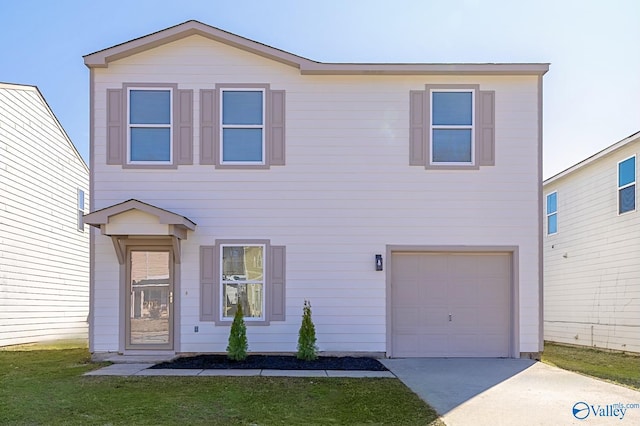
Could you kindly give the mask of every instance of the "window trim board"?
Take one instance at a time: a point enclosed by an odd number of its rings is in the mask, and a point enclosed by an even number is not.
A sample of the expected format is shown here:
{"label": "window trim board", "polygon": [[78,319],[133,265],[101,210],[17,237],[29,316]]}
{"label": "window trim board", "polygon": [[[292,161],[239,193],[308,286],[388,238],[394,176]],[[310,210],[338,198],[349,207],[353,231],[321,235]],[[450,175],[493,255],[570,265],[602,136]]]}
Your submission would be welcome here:
{"label": "window trim board", "polygon": [[[217,114],[218,125],[217,128],[219,142],[218,147],[218,156],[220,166],[266,166],[268,161],[267,144],[267,122],[268,124],[267,116],[269,108],[267,108],[268,85],[255,85],[255,87],[247,87],[250,85],[239,85],[239,86],[224,84],[218,84],[216,87],[216,99],[218,103]],[[245,92],[258,92],[262,93],[262,125],[256,125],[224,124],[222,118],[224,112],[223,103],[223,97],[225,92],[234,92],[232,91]],[[225,129],[258,129],[262,130],[261,145],[262,157],[262,161],[225,161],[223,149],[223,134]]]}
{"label": "window trim board", "polygon": [[[124,88],[125,100],[125,119],[124,123],[125,131],[125,164],[131,166],[138,166],[142,165],[149,166],[168,166],[174,164],[176,155],[174,134],[177,124],[176,116],[175,93],[177,90],[177,85],[146,85],[129,85],[125,84]],[[147,124],[141,123],[134,125],[130,124],[131,110],[131,91],[169,91],[169,110],[170,124]],[[169,160],[165,161],[153,161],[139,160],[137,161],[131,160],[131,128],[169,128]]]}

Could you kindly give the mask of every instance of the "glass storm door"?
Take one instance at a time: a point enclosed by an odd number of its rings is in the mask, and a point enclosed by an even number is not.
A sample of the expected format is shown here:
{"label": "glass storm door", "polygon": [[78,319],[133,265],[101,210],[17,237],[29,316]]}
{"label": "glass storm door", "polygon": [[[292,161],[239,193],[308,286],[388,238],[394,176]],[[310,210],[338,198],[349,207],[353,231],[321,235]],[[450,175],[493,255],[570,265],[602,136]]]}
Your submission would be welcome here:
{"label": "glass storm door", "polygon": [[172,254],[170,249],[162,249],[146,250],[130,249],[128,253],[127,294],[126,313],[127,317],[126,326],[126,349],[173,349],[173,281]]}

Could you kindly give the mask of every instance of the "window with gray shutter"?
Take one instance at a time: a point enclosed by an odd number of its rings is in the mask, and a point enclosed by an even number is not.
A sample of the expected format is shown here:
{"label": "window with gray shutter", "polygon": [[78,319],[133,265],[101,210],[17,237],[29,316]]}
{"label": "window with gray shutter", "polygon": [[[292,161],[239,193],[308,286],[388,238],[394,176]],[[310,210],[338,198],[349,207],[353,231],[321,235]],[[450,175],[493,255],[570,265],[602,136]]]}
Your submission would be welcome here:
{"label": "window with gray shutter", "polygon": [[410,105],[409,164],[413,166],[423,166],[428,169],[477,169],[481,166],[495,166],[495,91],[479,91],[479,85],[426,85],[426,91],[410,91]]}

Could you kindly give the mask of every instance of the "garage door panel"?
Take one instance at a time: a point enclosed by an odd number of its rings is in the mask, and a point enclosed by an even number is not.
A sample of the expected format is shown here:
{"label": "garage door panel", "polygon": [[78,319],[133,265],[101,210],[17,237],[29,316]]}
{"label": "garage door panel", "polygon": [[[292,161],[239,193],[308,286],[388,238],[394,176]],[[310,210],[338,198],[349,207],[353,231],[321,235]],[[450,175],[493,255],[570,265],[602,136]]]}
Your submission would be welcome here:
{"label": "garage door panel", "polygon": [[420,323],[421,315],[421,309],[417,307],[398,307],[394,312],[393,317],[394,323],[398,329],[407,328],[413,328],[417,327]]}
{"label": "garage door panel", "polygon": [[440,307],[439,308],[429,309],[423,309],[421,321],[417,326],[420,327],[424,326],[437,327],[443,327],[448,326],[448,309]]}
{"label": "garage door panel", "polygon": [[472,356],[502,357],[509,356],[511,322],[511,255],[506,253],[479,254],[475,253],[423,253],[399,254],[393,253],[392,258],[391,279],[392,293],[391,322],[391,342],[393,355],[400,357],[425,356],[431,357]]}
{"label": "garage door panel", "polygon": [[416,300],[416,294],[420,293],[421,282],[417,280],[410,280],[398,280],[395,285],[393,294],[395,299],[399,305],[405,306],[409,305],[420,305]]}

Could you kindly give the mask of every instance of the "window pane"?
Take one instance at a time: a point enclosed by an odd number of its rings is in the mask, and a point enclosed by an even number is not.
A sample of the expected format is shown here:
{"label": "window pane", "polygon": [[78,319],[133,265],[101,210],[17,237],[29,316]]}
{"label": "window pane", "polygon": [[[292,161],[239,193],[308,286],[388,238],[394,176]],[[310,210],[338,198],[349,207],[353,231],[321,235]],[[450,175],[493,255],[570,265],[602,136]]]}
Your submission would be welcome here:
{"label": "window pane", "polygon": [[223,161],[256,162],[262,162],[263,158],[262,139],[263,129],[223,129]]}
{"label": "window pane", "polygon": [[130,124],[171,124],[170,115],[170,92],[167,90],[130,90]]}
{"label": "window pane", "polygon": [[237,309],[238,303],[241,304],[243,313],[245,318],[263,318],[263,283],[250,283],[246,284],[240,283],[223,283],[223,318],[233,318]]}
{"label": "window pane", "polygon": [[557,193],[552,193],[547,196],[547,214],[551,214],[552,213],[557,212]]}
{"label": "window pane", "polygon": [[222,91],[223,113],[222,119],[223,124],[250,125],[263,125],[263,101],[262,103],[263,92],[259,91]]}
{"label": "window pane", "polygon": [[472,92],[433,92],[433,101],[432,105],[433,111],[433,125],[472,125]]}
{"label": "window pane", "polygon": [[626,185],[635,181],[635,156],[620,163],[618,167],[618,186],[622,186]]}
{"label": "window pane", "polygon": [[223,275],[222,279],[225,281],[243,281],[247,280],[256,281],[263,281],[264,246],[223,246],[223,260],[222,271]]}
{"label": "window pane", "polygon": [[469,163],[472,161],[471,144],[471,129],[452,130],[448,129],[433,129],[432,152],[432,162],[460,162]]}
{"label": "window pane", "polygon": [[223,290],[222,310],[224,318],[233,318],[239,302],[242,306],[244,316],[250,318],[263,318],[264,246],[222,246],[222,270]]}
{"label": "window pane", "polygon": [[166,128],[131,128],[130,153],[130,161],[170,161],[170,129]]}
{"label": "window pane", "polygon": [[554,214],[547,217],[547,234],[552,234],[557,233],[557,216],[558,215]]}
{"label": "window pane", "polygon": [[632,185],[620,190],[619,191],[619,214],[635,210],[635,185]]}

